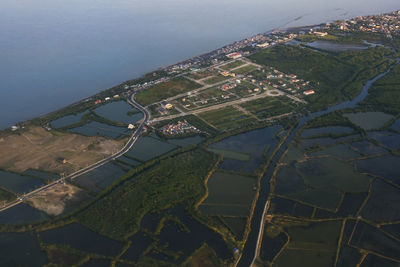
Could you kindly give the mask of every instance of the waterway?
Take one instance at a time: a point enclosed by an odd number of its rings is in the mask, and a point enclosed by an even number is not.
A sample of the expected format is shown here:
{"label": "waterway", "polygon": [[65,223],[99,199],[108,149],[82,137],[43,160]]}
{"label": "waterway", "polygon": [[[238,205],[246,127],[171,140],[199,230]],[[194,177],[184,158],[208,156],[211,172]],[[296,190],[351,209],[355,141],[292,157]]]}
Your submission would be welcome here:
{"label": "waterway", "polygon": [[[310,120],[323,115],[339,110],[347,108],[353,108],[367,97],[369,89],[375,82],[385,76],[393,67],[392,67],[367,82],[363,87],[361,92],[357,97],[350,101],[346,101],[322,111],[311,113],[299,119],[298,124],[291,132],[279,149],[274,155],[261,181],[260,188],[260,194],[256,204],[251,225],[251,231],[249,235],[243,251],[242,256],[237,266],[240,267],[249,267],[255,258],[257,249],[257,244],[263,240],[261,240],[260,231],[266,210],[268,197],[270,190],[269,182],[277,165],[277,164],[300,128],[304,126]],[[400,57],[397,61],[397,65],[400,61]]]}
{"label": "waterway", "polygon": [[165,66],[220,47],[237,40],[276,28],[311,24],[369,14],[386,12],[400,8],[398,0],[361,0],[347,1],[287,0],[275,1],[253,0],[246,1],[232,0],[149,0],[145,1],[129,0],[72,0],[68,1],[56,0],[1,0],[0,5],[0,115],[0,130],[17,122],[44,114],[94,94],[102,90],[160,67]]}

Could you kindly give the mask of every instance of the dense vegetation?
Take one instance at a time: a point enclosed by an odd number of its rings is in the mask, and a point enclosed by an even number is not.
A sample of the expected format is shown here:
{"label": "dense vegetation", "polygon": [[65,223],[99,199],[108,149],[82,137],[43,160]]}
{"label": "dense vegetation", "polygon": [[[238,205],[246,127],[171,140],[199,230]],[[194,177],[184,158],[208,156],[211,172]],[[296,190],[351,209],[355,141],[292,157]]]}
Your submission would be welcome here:
{"label": "dense vegetation", "polygon": [[400,65],[396,65],[386,76],[376,82],[369,90],[369,94],[365,100],[365,101],[361,103],[362,106],[371,108],[375,110],[379,110],[394,114],[400,114],[400,107],[399,103],[400,95]]}
{"label": "dense vegetation", "polygon": [[216,163],[218,159],[216,155],[202,150],[196,150],[163,160],[155,167],[146,171],[115,190],[87,210],[79,216],[79,220],[90,227],[95,230],[113,237],[121,238],[133,233],[138,229],[141,219],[146,213],[159,211],[170,207],[180,202],[186,202],[193,204],[197,200],[205,193],[204,182],[205,178]]}
{"label": "dense vegetation", "polygon": [[0,189],[0,201],[10,201],[15,199],[15,195],[9,192],[2,189]]}
{"label": "dense vegetation", "polygon": [[150,104],[156,102],[160,101],[169,97],[175,96],[175,95],[193,90],[202,86],[194,82],[183,77],[177,77],[167,82],[158,84],[148,89],[141,91],[136,95],[136,99],[141,105],[145,106]]}

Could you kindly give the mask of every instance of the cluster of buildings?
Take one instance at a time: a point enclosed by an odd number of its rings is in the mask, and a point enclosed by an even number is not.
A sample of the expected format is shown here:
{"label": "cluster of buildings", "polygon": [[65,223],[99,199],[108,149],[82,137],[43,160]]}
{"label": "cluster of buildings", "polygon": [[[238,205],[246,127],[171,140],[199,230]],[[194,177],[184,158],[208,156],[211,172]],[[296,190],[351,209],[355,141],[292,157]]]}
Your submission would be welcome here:
{"label": "cluster of buildings", "polygon": [[175,123],[171,123],[164,126],[160,128],[160,130],[163,134],[170,135],[178,135],[194,133],[200,133],[201,131],[197,129],[197,128],[190,124],[185,120],[183,120]]}
{"label": "cluster of buildings", "polygon": [[312,87],[311,89],[310,81],[305,81],[299,78],[294,74],[286,74],[276,69],[274,69],[266,73],[266,79],[259,81],[259,86],[269,87],[286,91],[293,94],[303,92],[304,95],[310,95],[316,93]]}
{"label": "cluster of buildings", "polygon": [[380,15],[368,16],[360,16],[354,19],[343,21],[337,21],[331,24],[327,24],[327,28],[338,28],[342,30],[357,31],[378,33],[382,33],[391,39],[395,35],[400,36],[400,11],[396,11],[394,12],[388,13]]}

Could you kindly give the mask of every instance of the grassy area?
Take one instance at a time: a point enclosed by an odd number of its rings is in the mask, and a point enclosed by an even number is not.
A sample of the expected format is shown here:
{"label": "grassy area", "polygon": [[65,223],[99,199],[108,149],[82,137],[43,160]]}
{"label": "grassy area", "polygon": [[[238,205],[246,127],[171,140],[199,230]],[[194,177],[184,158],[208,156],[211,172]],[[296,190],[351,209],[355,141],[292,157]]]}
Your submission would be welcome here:
{"label": "grassy area", "polygon": [[216,76],[215,76],[208,79],[204,80],[204,83],[211,85],[214,84],[224,81],[231,78],[230,76],[227,77],[220,75]]}
{"label": "grassy area", "polygon": [[187,77],[197,80],[203,79],[210,76],[214,75],[216,73],[207,70],[205,71],[197,72],[193,72],[187,75]]}
{"label": "grassy area", "polygon": [[230,106],[221,109],[204,112],[199,114],[200,118],[206,121],[220,130],[225,130],[232,129],[240,127],[256,122],[256,120],[248,115],[247,115],[240,111]]}
{"label": "grassy area", "polygon": [[233,72],[238,74],[242,74],[247,73],[254,70],[258,68],[257,66],[253,65],[248,65],[243,67],[242,67],[234,70]]}
{"label": "grassy area", "polygon": [[170,207],[177,203],[188,202],[192,204],[196,201],[205,193],[204,180],[217,161],[217,156],[209,152],[202,150],[196,150],[163,160],[159,164],[128,181],[122,186],[116,189],[90,207],[79,216],[79,221],[99,232],[117,238],[122,238],[137,231],[142,218],[146,213],[159,211]]}
{"label": "grassy area", "polygon": [[295,111],[296,105],[292,103],[292,101],[285,97],[266,97],[250,101],[240,105],[250,112],[256,115],[258,118],[263,119]]}
{"label": "grassy area", "polygon": [[140,92],[136,96],[136,100],[142,105],[148,105],[152,103],[160,101],[169,97],[175,96],[175,95],[193,90],[201,87],[202,86],[194,82],[183,77],[179,77],[171,80],[167,82],[156,85],[150,88]]}
{"label": "grassy area", "polygon": [[16,198],[15,195],[9,192],[2,189],[0,189],[0,202],[3,201],[11,201],[15,199]]}
{"label": "grassy area", "polygon": [[230,70],[236,68],[245,64],[247,63],[241,60],[237,60],[237,61],[232,62],[222,66],[219,68],[226,70]]}
{"label": "grassy area", "polygon": [[312,110],[317,110],[355,96],[360,92],[364,83],[369,79],[386,69],[390,61],[387,56],[394,53],[387,49],[378,47],[359,51],[350,51],[339,53],[328,53],[318,52],[298,46],[284,45],[279,45],[272,48],[263,50],[249,57],[257,63],[273,67],[288,74],[296,74],[301,78],[312,82],[312,85],[317,89],[316,94],[307,98],[310,103],[308,107]]}
{"label": "grassy area", "polygon": [[181,266],[184,267],[207,267],[222,266],[223,262],[219,259],[214,251],[206,244],[202,246],[191,255]]}

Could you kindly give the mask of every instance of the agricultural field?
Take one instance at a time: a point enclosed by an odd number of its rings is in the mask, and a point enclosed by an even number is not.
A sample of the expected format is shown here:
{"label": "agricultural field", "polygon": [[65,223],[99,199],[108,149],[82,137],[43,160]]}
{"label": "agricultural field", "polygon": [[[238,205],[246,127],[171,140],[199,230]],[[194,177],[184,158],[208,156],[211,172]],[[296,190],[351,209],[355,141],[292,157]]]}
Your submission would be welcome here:
{"label": "agricultural field", "polygon": [[222,69],[225,70],[228,70],[226,71],[237,68],[247,63],[241,60],[237,60],[232,62],[231,62],[227,64],[225,64],[219,67]]}
{"label": "agricultural field", "polygon": [[294,102],[285,97],[266,97],[255,100],[247,102],[241,105],[243,108],[252,113],[260,119],[267,119],[275,116],[293,112],[296,110],[297,106]]}
{"label": "agricultural field", "polygon": [[204,83],[210,85],[216,84],[229,79],[233,77],[226,76],[228,77],[218,74],[217,76],[214,76],[210,78],[203,80]]}
{"label": "agricultural field", "polygon": [[135,98],[141,105],[146,106],[153,103],[158,102],[162,100],[167,98],[172,97],[178,94],[187,92],[201,87],[201,85],[197,83],[183,77],[178,77],[164,83],[161,83],[138,93]]}
{"label": "agricultural field", "polygon": [[206,78],[214,75],[215,73],[215,72],[207,70],[203,71],[191,72],[191,73],[186,75],[187,77],[197,80],[205,79]]}
{"label": "agricultural field", "polygon": [[231,106],[217,110],[207,111],[199,114],[199,117],[204,120],[211,125],[219,130],[224,131],[241,127],[245,126],[247,124],[251,124],[257,122],[257,119],[244,113],[241,111]]}
{"label": "agricultural field", "polygon": [[248,73],[252,71],[257,69],[258,67],[254,65],[250,64],[239,68],[234,69],[233,72],[237,74],[243,74]]}

